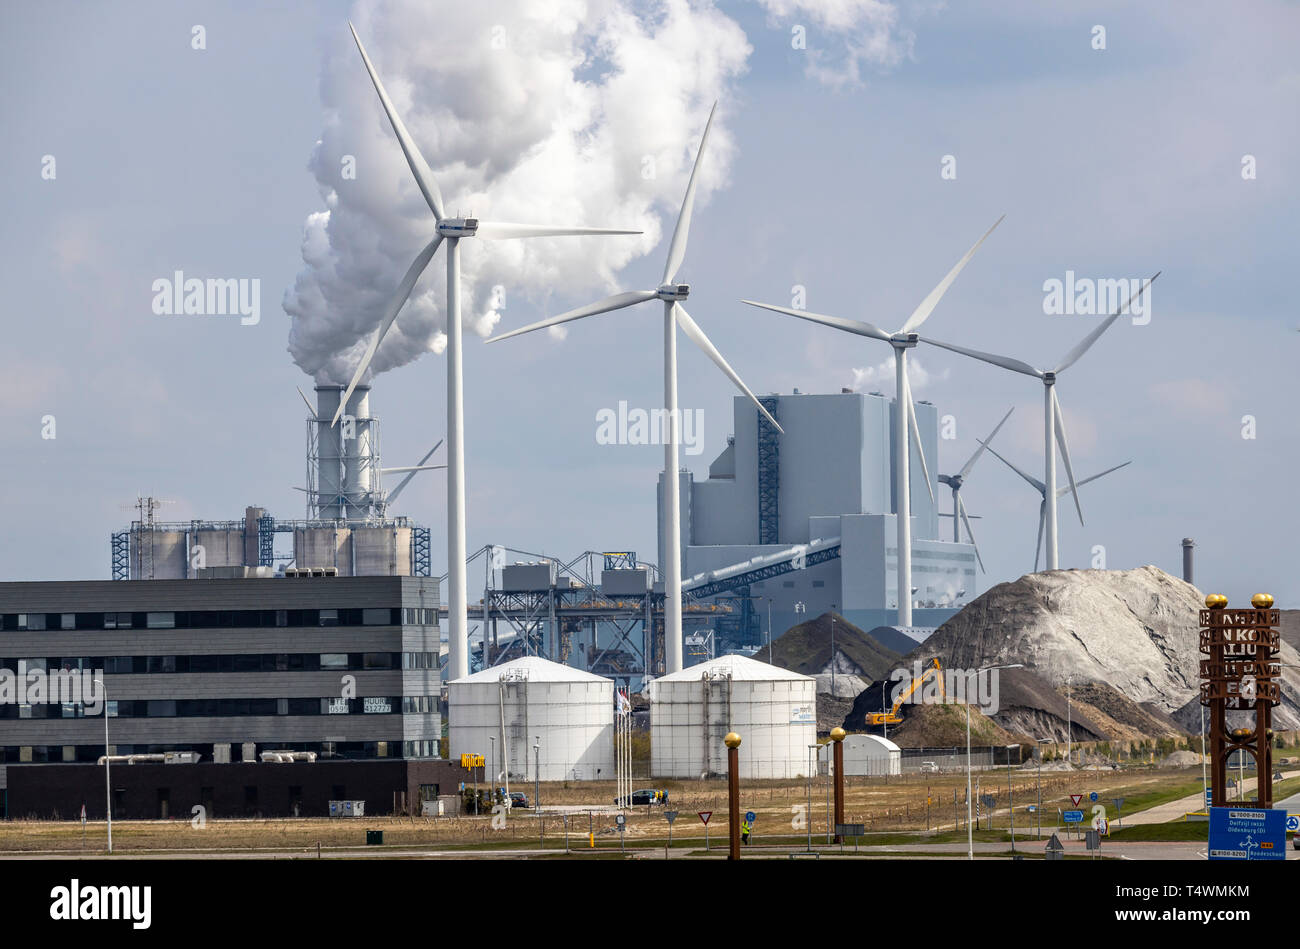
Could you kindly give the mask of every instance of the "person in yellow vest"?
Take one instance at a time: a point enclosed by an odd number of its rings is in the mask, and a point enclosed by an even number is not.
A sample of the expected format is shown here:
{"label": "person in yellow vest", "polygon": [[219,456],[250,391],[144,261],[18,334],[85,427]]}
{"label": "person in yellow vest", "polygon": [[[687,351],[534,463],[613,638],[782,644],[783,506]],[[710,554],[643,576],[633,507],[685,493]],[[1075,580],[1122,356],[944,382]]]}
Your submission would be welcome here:
{"label": "person in yellow vest", "polygon": [[745,845],[748,845],[751,832],[751,827],[750,822],[746,819],[742,819],[741,827],[742,841]]}

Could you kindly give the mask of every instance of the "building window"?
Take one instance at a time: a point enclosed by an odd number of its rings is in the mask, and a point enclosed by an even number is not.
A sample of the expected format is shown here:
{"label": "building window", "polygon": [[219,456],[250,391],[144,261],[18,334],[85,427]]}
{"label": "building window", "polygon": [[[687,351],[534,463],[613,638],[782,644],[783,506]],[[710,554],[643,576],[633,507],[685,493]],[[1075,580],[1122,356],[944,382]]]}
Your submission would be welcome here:
{"label": "building window", "polygon": [[319,626],[335,626],[339,625],[338,610],[334,609],[323,609],[319,611]]}
{"label": "building window", "polygon": [[71,630],[76,628],[76,613],[62,613],[60,616],[60,628],[64,630]]}
{"label": "building window", "polygon": [[391,610],[388,608],[367,608],[362,610],[362,621],[363,625],[389,625],[391,622]]}
{"label": "building window", "polygon": [[393,710],[392,702],[389,698],[383,697],[365,697],[363,700],[363,714],[391,714]]}
{"label": "building window", "polygon": [[46,618],[45,614],[19,614],[19,629],[24,630],[46,630]]}
{"label": "building window", "polygon": [[815,588],[821,588],[825,587],[825,580],[814,580],[811,585]]}
{"label": "building window", "polygon": [[148,612],[146,615],[146,627],[151,629],[168,628],[175,628],[175,616],[174,612]]}
{"label": "building window", "polygon": [[321,700],[324,714],[348,714],[350,710],[349,707],[349,700],[345,698],[326,698]]}
{"label": "building window", "polygon": [[320,667],[322,670],[343,669],[348,669],[348,654],[327,653],[329,654],[320,654]]}

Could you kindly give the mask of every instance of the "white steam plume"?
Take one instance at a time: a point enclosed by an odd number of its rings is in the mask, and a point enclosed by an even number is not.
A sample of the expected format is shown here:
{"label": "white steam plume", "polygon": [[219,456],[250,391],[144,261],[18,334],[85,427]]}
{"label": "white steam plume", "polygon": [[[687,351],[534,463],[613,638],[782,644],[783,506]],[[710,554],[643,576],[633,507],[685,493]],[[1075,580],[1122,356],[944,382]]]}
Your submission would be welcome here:
{"label": "white steam plume", "polygon": [[[613,290],[617,271],[657,247],[681,200],[705,118],[714,99],[723,99],[699,185],[701,203],[727,180],[735,146],[725,126],[729,84],[745,70],[750,47],[740,27],[708,3],[667,0],[647,4],[630,0],[495,0],[491,3],[401,3],[361,0],[352,19],[396,107],[437,177],[449,213],[502,221],[641,228],[642,236],[466,242],[461,253],[464,325],[485,337],[503,316],[515,325],[596,291]],[[302,246],[305,266],[282,302],[292,321],[288,346],[296,363],[319,382],[346,383],[407,266],[435,228],[343,21],[337,42],[324,65],[321,86],[326,122],[309,164],[327,208],[307,217]],[[374,357],[375,373],[400,366],[445,345],[445,249],[430,266]],[[348,162],[355,162],[355,178],[343,174]]]}

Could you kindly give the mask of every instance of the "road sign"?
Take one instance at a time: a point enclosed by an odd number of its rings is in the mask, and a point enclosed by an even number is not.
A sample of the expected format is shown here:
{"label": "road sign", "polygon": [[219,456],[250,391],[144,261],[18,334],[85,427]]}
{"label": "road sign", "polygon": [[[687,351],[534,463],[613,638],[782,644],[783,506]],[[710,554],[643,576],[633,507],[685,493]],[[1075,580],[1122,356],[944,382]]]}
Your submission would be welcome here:
{"label": "road sign", "polygon": [[1063,819],[1065,823],[1081,823],[1084,818],[1084,812],[1081,810],[1068,810],[1063,812]]}
{"label": "road sign", "polygon": [[835,835],[841,837],[860,837],[864,835],[865,831],[865,825],[860,823],[854,824],[835,824]]}
{"label": "road sign", "polygon": [[980,800],[983,805],[988,808],[994,808],[996,801],[996,797],[989,795],[981,795]]}
{"label": "road sign", "polygon": [[[1286,830],[1292,832],[1300,832],[1300,815],[1288,815],[1286,821]],[[84,808],[83,810],[83,820],[84,818]]]}
{"label": "road sign", "polygon": [[1038,809],[1036,805],[1028,805],[1027,810],[1030,813],[1037,813]]}
{"label": "road sign", "polygon": [[1205,792],[1205,803],[1208,808],[1212,803],[1212,799],[1213,793],[1212,788],[1206,788],[1204,794]]}
{"label": "road sign", "polygon": [[1072,804],[1077,807],[1081,802],[1082,798],[1082,794],[1071,794],[1070,797]]}
{"label": "road sign", "polygon": [[1109,834],[1109,824],[1108,819],[1098,816],[1093,823],[1093,830],[1104,836]]}
{"label": "road sign", "polygon": [[702,812],[697,812],[698,816],[701,820],[703,824],[707,825],[711,817],[712,813],[711,811],[704,811]]}
{"label": "road sign", "polygon": [[1208,857],[1212,860],[1286,860],[1286,813],[1279,810],[1251,808],[1210,807]]}
{"label": "road sign", "polygon": [[1089,794],[1089,800],[1094,803],[1098,801],[1099,797],[1098,793],[1094,791]]}
{"label": "road sign", "polygon": [[1112,800],[1117,810],[1122,810],[1122,808],[1125,798],[1121,797],[1113,798]]}
{"label": "road sign", "polygon": [[624,815],[620,814],[616,816],[616,824],[622,829],[626,822],[626,819]]}
{"label": "road sign", "polygon": [[81,807],[80,815],[80,819],[84,826],[87,820],[86,809],[84,803]]}
{"label": "road sign", "polygon": [[1050,852],[1061,852],[1065,849],[1057,834],[1053,833],[1045,847],[1045,851]]}
{"label": "road sign", "polygon": [[679,813],[675,810],[663,811],[663,815],[670,825],[674,822]]}
{"label": "road sign", "polygon": [[1093,851],[1100,849],[1101,844],[1100,835],[1097,830],[1088,830],[1086,833],[1085,844],[1088,851]]}
{"label": "road sign", "polygon": [[1227,781],[1227,788],[1236,788],[1236,779],[1229,778]]}
{"label": "road sign", "polygon": [[746,821],[750,822],[754,822],[756,817],[755,813],[752,811],[747,811],[745,815]]}

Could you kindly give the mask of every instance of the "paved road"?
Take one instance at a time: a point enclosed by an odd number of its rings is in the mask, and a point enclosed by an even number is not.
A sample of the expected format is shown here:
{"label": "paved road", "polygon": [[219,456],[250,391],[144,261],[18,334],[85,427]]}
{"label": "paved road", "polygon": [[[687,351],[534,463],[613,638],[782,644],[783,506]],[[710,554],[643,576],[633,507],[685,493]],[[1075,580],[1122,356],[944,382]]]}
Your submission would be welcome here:
{"label": "paved road", "polygon": [[[1203,793],[1199,792],[1192,795],[1129,815],[1125,814],[1122,821],[1124,826],[1164,823],[1180,819],[1187,813],[1204,810],[1204,800]],[[1246,792],[1254,791],[1257,778],[1247,778],[1244,783]],[[1300,812],[1300,793],[1286,800],[1295,804],[1295,812]],[[1300,771],[1283,772],[1283,779],[1300,776]]]}

